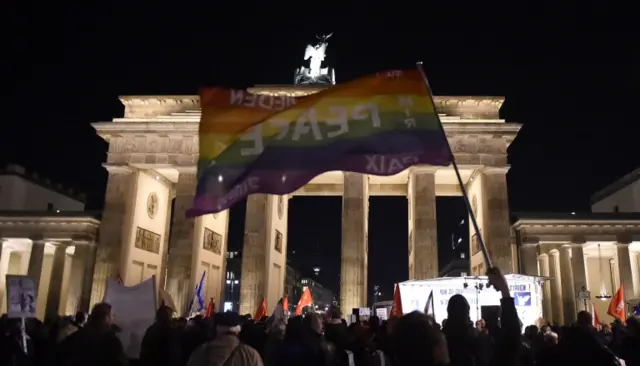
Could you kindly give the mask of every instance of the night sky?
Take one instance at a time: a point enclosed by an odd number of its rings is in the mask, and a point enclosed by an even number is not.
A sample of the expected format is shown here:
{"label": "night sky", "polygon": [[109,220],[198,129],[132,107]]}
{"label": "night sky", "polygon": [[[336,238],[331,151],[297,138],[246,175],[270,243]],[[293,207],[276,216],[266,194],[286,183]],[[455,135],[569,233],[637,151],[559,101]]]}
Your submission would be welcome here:
{"label": "night sky", "polygon": [[[118,95],[143,94],[195,94],[201,85],[245,87],[257,84],[291,84],[295,68],[302,66],[305,44],[315,41],[315,33],[335,32],[329,43],[325,64],[335,68],[338,82],[381,70],[413,67],[416,61],[423,61],[435,95],[492,95],[507,96],[501,114],[506,120],[525,124],[510,150],[509,194],[511,211],[588,211],[590,194],[639,165],[637,89],[640,84],[640,59],[637,47],[638,34],[634,34],[624,18],[599,2],[581,2],[580,9],[561,8],[556,2],[519,3],[518,9],[497,2],[475,2],[475,6],[449,1],[408,2],[344,1],[302,2],[245,0],[232,2],[54,2],[16,9],[7,39],[2,71],[10,91],[3,108],[0,163],[14,162],[88,194],[88,209],[101,210],[106,174],[101,167],[108,146],[96,136],[89,123],[123,116]],[[322,266],[321,281],[338,291],[341,198],[296,197],[292,200],[289,222],[289,247],[296,267]],[[369,284],[379,284],[385,297],[390,296],[393,283],[407,277],[407,203],[404,197],[371,198]],[[441,267],[453,257],[449,235],[458,222],[466,216],[461,199],[437,199]],[[232,209],[230,248],[241,246],[244,207]]]}

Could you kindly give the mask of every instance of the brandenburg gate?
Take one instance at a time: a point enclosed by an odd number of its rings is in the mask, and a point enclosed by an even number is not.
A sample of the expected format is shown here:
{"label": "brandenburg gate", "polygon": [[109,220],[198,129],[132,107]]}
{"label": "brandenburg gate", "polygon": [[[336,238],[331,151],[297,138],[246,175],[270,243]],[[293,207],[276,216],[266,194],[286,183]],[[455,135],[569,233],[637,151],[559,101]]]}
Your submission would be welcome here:
{"label": "brandenburg gate", "polygon": [[[91,299],[93,304],[103,299],[105,279],[120,276],[129,287],[155,274],[158,285],[169,292],[180,309],[184,309],[204,271],[206,297],[220,304],[223,297],[229,216],[228,211],[187,220],[185,213],[192,203],[196,185],[196,164],[198,153],[199,100],[197,96],[131,96],[120,98],[125,107],[124,117],[93,125],[99,135],[109,143],[108,156],[105,166],[109,173],[95,266]],[[436,196],[461,196],[453,168],[449,167],[416,166],[395,175],[386,177],[333,171],[322,174],[298,191],[287,196],[257,194],[248,197],[243,247],[241,287],[241,313],[253,313],[264,296],[270,312],[283,294],[286,270],[288,201],[294,196],[343,196],[340,304],[345,311],[367,305],[368,208],[370,196],[403,196],[407,198],[409,217],[407,224],[409,279],[426,279],[438,276]],[[440,97],[436,102],[450,144],[454,152],[486,245],[494,263],[506,272],[515,272],[515,246],[511,245],[506,176],[508,171],[507,150],[521,126],[498,119],[503,97]],[[321,90],[323,86],[313,85],[258,86],[248,90],[255,94],[302,96]],[[476,236],[471,231],[471,266],[474,273],[484,272],[483,256],[478,252]],[[381,160],[372,162],[381,172],[391,163]],[[389,251],[396,244],[389,242]]]}

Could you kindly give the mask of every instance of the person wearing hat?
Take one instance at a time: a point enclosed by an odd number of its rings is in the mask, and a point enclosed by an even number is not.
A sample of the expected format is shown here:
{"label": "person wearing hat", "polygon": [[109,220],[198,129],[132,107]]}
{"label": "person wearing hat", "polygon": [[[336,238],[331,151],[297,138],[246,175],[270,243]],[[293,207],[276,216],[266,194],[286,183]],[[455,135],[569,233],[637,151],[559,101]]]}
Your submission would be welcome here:
{"label": "person wearing hat", "polygon": [[215,339],[200,346],[195,350],[189,359],[187,366],[263,366],[262,360],[258,352],[251,347],[240,342],[238,335],[241,330],[242,318],[235,312],[216,313],[214,320],[217,335]]}

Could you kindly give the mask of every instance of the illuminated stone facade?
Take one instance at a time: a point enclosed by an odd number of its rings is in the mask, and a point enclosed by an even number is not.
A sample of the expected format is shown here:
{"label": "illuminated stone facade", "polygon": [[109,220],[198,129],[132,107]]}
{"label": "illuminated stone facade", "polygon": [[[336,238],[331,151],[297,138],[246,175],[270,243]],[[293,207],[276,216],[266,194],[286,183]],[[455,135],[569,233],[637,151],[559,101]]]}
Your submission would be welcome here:
{"label": "illuminated stone facade", "polygon": [[[198,153],[199,99],[195,96],[135,96],[120,98],[125,107],[124,117],[109,122],[93,124],[97,133],[110,143],[106,166],[109,172],[105,208],[100,231],[112,234],[100,236],[93,285],[92,302],[103,298],[105,278],[121,275],[126,285],[132,285],[154,274],[159,278],[158,284],[171,292],[178,307],[185,306],[202,274],[206,270],[206,298],[213,298],[219,304],[224,289],[225,257],[205,248],[205,233],[214,232],[222,253],[226,253],[228,212],[187,220],[184,214],[195,193],[195,169]],[[240,313],[253,313],[263,297],[267,300],[268,312],[272,310],[283,293],[286,271],[288,200],[294,195],[344,196],[343,210],[341,286],[341,305],[345,311],[367,304],[368,196],[406,196],[410,210],[408,232],[410,238],[409,279],[424,279],[438,276],[435,196],[461,196],[453,169],[449,167],[418,166],[389,177],[336,172],[328,172],[317,177],[304,187],[288,196],[254,195],[248,198],[244,240],[240,308]],[[506,183],[508,147],[521,126],[499,119],[498,112],[504,98],[495,97],[436,97],[436,104],[466,187],[477,202],[478,218],[495,264],[509,272],[515,269],[514,252],[510,241]],[[260,86],[248,90],[256,94],[303,96],[323,89],[314,85],[294,86]],[[138,227],[156,235],[158,243],[151,252],[135,245]],[[483,260],[481,254],[472,249],[471,266],[481,273]],[[149,214],[150,194],[156,207],[153,215]],[[172,199],[174,203],[173,221],[170,225]]]}
{"label": "illuminated stone facade", "polygon": [[[543,286],[543,313],[546,320],[558,324],[568,324],[575,321],[577,312],[585,309],[589,311],[595,306],[601,321],[609,323],[613,320],[607,313],[609,298],[598,299],[597,296],[612,296],[623,283],[625,291],[625,301],[630,305],[636,304],[640,295],[640,213],[534,214],[517,214],[513,229],[512,241],[519,250],[518,261],[521,273],[548,277]],[[585,301],[577,299],[583,287],[590,292],[590,298]]]}

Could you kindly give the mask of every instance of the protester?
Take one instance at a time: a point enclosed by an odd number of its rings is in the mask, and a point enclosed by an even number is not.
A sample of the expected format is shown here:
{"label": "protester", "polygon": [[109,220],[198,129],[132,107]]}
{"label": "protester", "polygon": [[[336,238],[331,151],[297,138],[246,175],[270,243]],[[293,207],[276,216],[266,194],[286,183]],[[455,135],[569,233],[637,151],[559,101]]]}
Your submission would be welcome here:
{"label": "protester", "polygon": [[181,366],[182,362],[181,338],[180,333],[171,323],[173,310],[165,306],[161,306],[156,313],[156,322],[147,329],[142,340],[140,356],[140,366]]}
{"label": "protester", "polygon": [[640,366],[640,319],[631,316],[625,323],[603,324],[600,331],[594,327],[591,314],[584,311],[578,313],[577,318],[567,324],[550,327],[548,321],[541,319],[525,327],[524,334],[520,335],[521,325],[504,276],[497,270],[491,270],[488,277],[493,288],[501,293],[500,325],[481,319],[474,324],[470,318],[470,305],[463,296],[455,295],[448,299],[447,319],[439,319],[441,325],[430,315],[414,312],[382,321],[374,317],[347,325],[338,307],[332,307],[324,316],[311,312],[305,315],[288,318],[282,307],[270,317],[255,319],[232,312],[194,316],[190,319],[172,317],[173,310],[162,305],[156,312],[155,321],[138,341],[140,345],[139,359],[127,359],[120,338],[128,342],[128,349],[135,339],[118,332],[117,317],[109,304],[101,303],[94,306],[86,323],[81,312],[74,317],[49,318],[45,324],[36,319],[26,321],[26,338],[22,333],[19,319],[0,318],[0,365],[21,366],[126,366],[263,366],[444,366],[562,366],[566,365],[595,366]]}
{"label": "protester", "polygon": [[98,366],[122,366],[127,365],[127,359],[121,342],[112,327],[114,316],[111,306],[106,303],[98,303],[93,307],[88,320],[84,327],[65,338],[60,344],[59,363],[65,366],[83,366],[87,365]]}
{"label": "protester", "polygon": [[231,312],[217,314],[216,323],[216,333],[217,335],[215,339],[202,345],[196,349],[190,357],[187,366],[262,366],[263,364],[260,354],[253,348],[244,344],[239,340],[238,336],[241,330],[241,318],[237,313]]}

